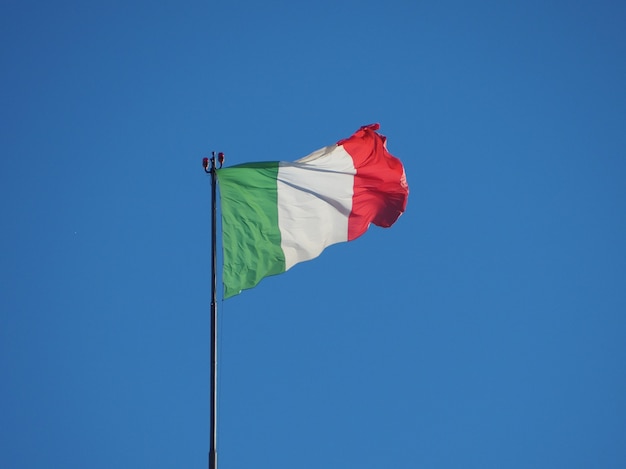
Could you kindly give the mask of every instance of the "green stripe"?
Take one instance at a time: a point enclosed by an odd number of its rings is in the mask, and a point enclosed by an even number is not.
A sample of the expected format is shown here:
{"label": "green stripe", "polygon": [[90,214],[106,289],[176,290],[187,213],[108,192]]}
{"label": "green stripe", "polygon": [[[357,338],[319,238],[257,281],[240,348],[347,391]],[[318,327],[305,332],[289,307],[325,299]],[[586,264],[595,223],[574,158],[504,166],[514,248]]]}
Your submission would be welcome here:
{"label": "green stripe", "polygon": [[245,164],[217,170],[220,192],[222,220],[223,271],[224,299],[239,294],[241,290],[254,287],[264,277],[285,272],[285,259],[281,246],[281,238],[278,226],[277,187],[278,162]]}

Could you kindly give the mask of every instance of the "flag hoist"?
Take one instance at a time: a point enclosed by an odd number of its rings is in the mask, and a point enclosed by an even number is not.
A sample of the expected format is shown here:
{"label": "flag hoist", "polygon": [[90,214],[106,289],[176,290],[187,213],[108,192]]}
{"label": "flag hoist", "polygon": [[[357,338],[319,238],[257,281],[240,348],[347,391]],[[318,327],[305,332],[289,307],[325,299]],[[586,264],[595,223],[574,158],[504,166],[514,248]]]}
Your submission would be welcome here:
{"label": "flag hoist", "polygon": [[217,154],[218,169],[215,154],[203,160],[204,170],[211,175],[212,193],[212,255],[211,344],[211,415],[209,469],[216,469],[216,358],[217,351],[216,270],[216,183],[220,184],[223,262],[222,280],[224,286],[223,297],[228,298],[255,286],[265,277],[285,272],[296,264],[319,256],[326,247],[336,243],[353,240],[365,233],[371,223],[381,227],[390,227],[405,210],[409,191],[402,162],[387,151],[386,137],[376,132],[379,128],[378,123],[360,127],[351,137],[316,151],[294,162],[275,161],[249,163],[223,168],[224,153]]}

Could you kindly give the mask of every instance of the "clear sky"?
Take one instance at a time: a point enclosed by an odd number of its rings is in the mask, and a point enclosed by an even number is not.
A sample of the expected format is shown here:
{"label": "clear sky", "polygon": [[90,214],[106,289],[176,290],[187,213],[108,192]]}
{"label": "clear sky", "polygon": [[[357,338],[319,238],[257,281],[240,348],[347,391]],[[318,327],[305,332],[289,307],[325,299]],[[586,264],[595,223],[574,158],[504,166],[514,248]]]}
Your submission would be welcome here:
{"label": "clear sky", "polygon": [[209,417],[210,185],[200,161],[213,150],[226,152],[226,165],[259,160],[294,160],[352,134],[359,126],[379,121],[390,151],[404,162],[411,191],[406,212],[391,229],[373,228],[355,242],[332,246],[319,257],[220,304],[219,469],[428,468],[626,468],[626,3],[617,1],[316,1],[55,1],[5,0],[0,8],[0,150],[2,154],[0,260],[0,466],[4,468],[204,468],[207,463]]}

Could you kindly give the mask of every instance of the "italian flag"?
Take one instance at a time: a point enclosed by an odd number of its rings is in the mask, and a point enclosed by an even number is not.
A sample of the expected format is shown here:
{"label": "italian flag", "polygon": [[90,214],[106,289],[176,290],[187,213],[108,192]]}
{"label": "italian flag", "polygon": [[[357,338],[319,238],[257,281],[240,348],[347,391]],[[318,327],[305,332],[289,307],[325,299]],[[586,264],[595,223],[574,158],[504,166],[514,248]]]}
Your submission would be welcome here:
{"label": "italian flag", "polygon": [[296,162],[264,162],[243,164],[217,170],[221,204],[222,228],[224,298],[228,298],[257,285],[262,278],[284,272],[300,262],[316,258],[328,245],[354,240],[365,232],[371,223],[383,227],[390,227],[405,210],[408,194],[405,172],[401,162],[387,151],[385,137],[377,133],[379,125],[373,124],[361,128],[349,138],[316,151]]}

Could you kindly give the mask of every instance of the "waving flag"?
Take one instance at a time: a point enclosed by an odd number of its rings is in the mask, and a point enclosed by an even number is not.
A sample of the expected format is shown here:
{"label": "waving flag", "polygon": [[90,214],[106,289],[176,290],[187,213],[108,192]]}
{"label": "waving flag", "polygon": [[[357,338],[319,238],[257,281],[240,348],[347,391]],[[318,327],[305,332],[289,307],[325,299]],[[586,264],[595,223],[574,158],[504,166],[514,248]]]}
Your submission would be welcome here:
{"label": "waving flag", "polygon": [[355,239],[363,234],[371,223],[383,227],[390,227],[405,210],[408,196],[408,188],[402,163],[387,151],[385,137],[377,133],[379,125],[373,124],[361,128],[349,138],[314,152],[296,162],[265,162],[244,164],[216,170],[221,196],[224,298],[228,298],[256,285],[264,277],[284,272],[297,263],[315,258],[329,245]]}

